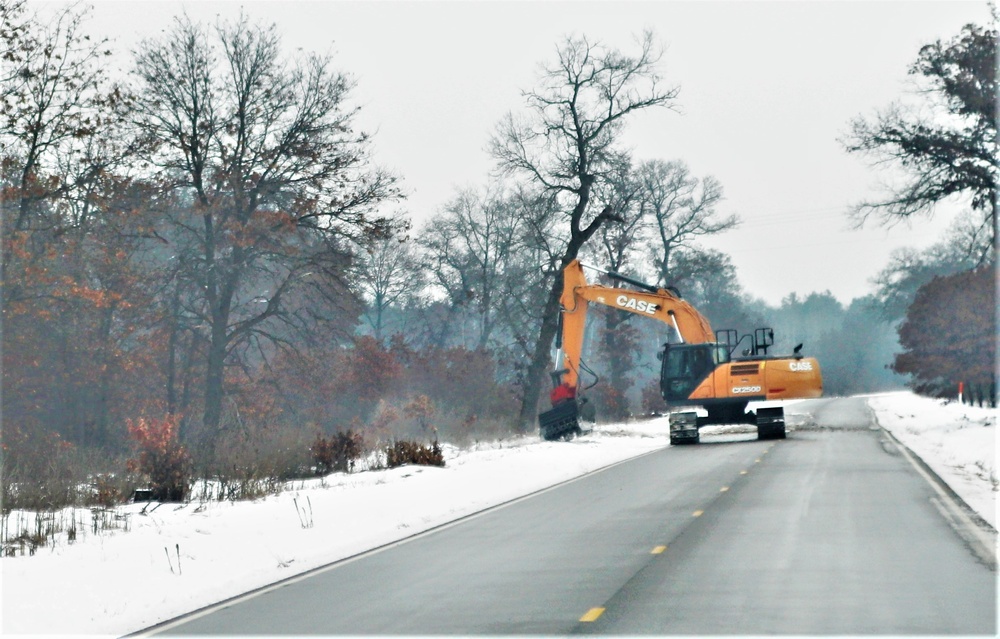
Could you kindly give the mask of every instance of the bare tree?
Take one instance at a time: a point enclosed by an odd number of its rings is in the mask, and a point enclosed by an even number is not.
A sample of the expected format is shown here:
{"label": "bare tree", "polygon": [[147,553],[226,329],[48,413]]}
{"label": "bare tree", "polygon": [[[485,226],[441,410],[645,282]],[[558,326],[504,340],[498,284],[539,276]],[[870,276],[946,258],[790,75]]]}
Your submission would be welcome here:
{"label": "bare tree", "polygon": [[564,219],[562,210],[553,194],[522,185],[511,192],[507,201],[510,216],[517,221],[517,230],[495,295],[497,324],[501,335],[494,340],[493,347],[499,358],[505,360],[514,382],[523,387],[527,371],[526,362],[530,362],[542,322],[551,274],[548,269],[540,269],[539,265],[549,264],[558,259],[556,252],[562,248],[562,234],[557,229]]}
{"label": "bare tree", "polygon": [[357,109],[347,107],[353,81],[332,70],[329,57],[310,55],[289,61],[282,56],[276,28],[251,25],[245,17],[210,30],[182,17],[160,39],[146,40],[138,49],[135,65],[138,96],[136,126],[158,146],[150,158],[163,185],[189,204],[169,219],[169,237],[183,250],[194,297],[184,301],[187,313],[206,341],[203,425],[209,450],[221,423],[226,365],[251,348],[264,358],[263,346],[293,347],[290,330],[301,338],[308,338],[319,322],[330,321],[351,297],[342,276],[349,265],[351,247],[389,232],[386,220],[372,216],[380,202],[396,197],[395,178],[370,166],[367,158],[368,136],[351,128]]}
{"label": "bare tree", "polygon": [[872,280],[875,290],[873,297],[880,317],[885,323],[895,324],[904,319],[907,311],[920,287],[937,277],[945,277],[966,270],[973,270],[977,265],[977,254],[970,250],[970,244],[963,234],[965,227],[957,226],[949,230],[942,241],[920,250],[909,248],[896,249],[890,255],[886,265]]}
{"label": "bare tree", "polygon": [[[135,148],[122,126],[130,102],[109,79],[106,41],[91,39],[84,29],[89,10],[76,5],[57,9],[49,15],[27,13],[25,2],[0,2],[0,180],[0,232],[3,244],[3,341],[5,386],[43,379],[47,402],[19,402],[26,409],[18,415],[16,393],[5,396],[4,410],[19,422],[52,429],[84,444],[105,444],[109,433],[112,381],[136,340],[129,340],[130,322],[142,307],[131,258],[142,251],[146,236],[141,203],[143,186],[129,177],[125,160]],[[18,354],[28,355],[18,363]]]}
{"label": "bare tree", "polygon": [[106,75],[100,63],[110,54],[104,41],[93,41],[81,30],[88,11],[72,6],[61,11],[48,23],[15,23],[19,16],[19,5],[15,3],[11,8],[5,6],[3,12],[6,56],[3,87],[3,99],[0,103],[0,116],[3,122],[5,154],[13,155],[17,164],[16,189],[17,214],[12,226],[16,231],[27,230],[37,204],[66,191],[73,184],[53,176],[57,159],[77,153],[82,142],[100,130],[105,117],[114,114],[105,95]]}
{"label": "bare tree", "polygon": [[646,231],[650,221],[641,205],[642,185],[637,178],[630,156],[624,155],[617,161],[605,180],[595,187],[595,198],[613,209],[617,218],[616,223],[602,225],[596,234],[598,240],[584,249],[585,253],[591,254],[610,270],[621,272],[630,267],[635,268],[634,260],[641,252],[639,240]]}
{"label": "bare tree", "polygon": [[0,100],[4,100],[16,93],[25,79],[25,73],[31,40],[29,36],[30,20],[25,16],[26,0],[0,0]]}
{"label": "bare tree", "polygon": [[543,68],[539,88],[525,93],[528,115],[522,119],[509,114],[501,121],[489,145],[501,171],[524,178],[554,195],[566,212],[562,247],[554,254],[559,264],[539,265],[552,271],[548,295],[542,314],[542,322],[527,371],[518,425],[525,430],[534,422],[541,386],[549,360],[549,350],[556,332],[562,281],[555,275],[579,253],[581,248],[606,221],[617,219],[612,209],[606,206],[597,212],[591,202],[594,185],[605,178],[611,166],[619,135],[631,114],[647,108],[672,105],[678,93],[678,88],[662,88],[656,68],[661,55],[648,31],[638,42],[638,52],[632,56],[580,37],[567,38],[557,51],[557,61]]}
{"label": "bare tree", "polygon": [[[640,265],[635,263],[641,252],[641,238],[647,231],[651,220],[641,205],[642,185],[633,169],[630,157],[624,156],[616,164],[616,169],[605,184],[598,185],[598,198],[612,207],[620,219],[619,223],[603,225],[597,233],[598,243],[591,245],[592,251],[600,257],[609,270],[622,273],[641,271]],[[633,382],[629,375],[634,369],[638,333],[629,323],[636,316],[607,306],[594,309],[603,322],[600,338],[599,351],[607,363],[607,385],[598,386],[600,410],[613,418],[625,418],[628,414],[627,393]],[[613,287],[621,287],[621,281],[613,280],[604,283]]]}
{"label": "bare tree", "polygon": [[474,308],[476,328],[472,348],[487,348],[498,322],[498,310],[504,302],[506,277],[515,251],[522,239],[525,221],[513,199],[500,193],[480,193],[472,189],[466,189],[457,194],[446,206],[443,212],[430,221],[420,236],[428,268],[436,285],[444,290],[453,309]]}
{"label": "bare tree", "polygon": [[715,178],[708,176],[700,180],[692,175],[686,164],[680,161],[666,162],[658,159],[642,163],[638,170],[638,179],[641,185],[641,207],[644,215],[650,218],[655,238],[650,242],[653,261],[657,269],[657,283],[664,286],[670,284],[671,259],[673,251],[698,237],[720,233],[733,228],[739,224],[739,218],[734,214],[722,217],[715,208],[723,198],[723,188]]}
{"label": "bare tree", "polygon": [[[0,207],[3,248],[3,300],[7,303],[25,295],[24,283],[14,276],[32,267],[57,240],[60,235],[80,221],[67,214],[67,202],[84,194],[100,175],[109,171],[108,149],[99,141],[120,124],[124,98],[109,81],[102,63],[108,54],[104,41],[93,41],[82,30],[88,11],[75,6],[59,10],[48,20],[26,14],[23,2],[4,2],[0,7],[0,44],[3,48],[0,75],[0,165],[2,169]],[[123,155],[117,148],[117,159]]]}
{"label": "bare tree", "polygon": [[998,30],[969,24],[950,42],[937,41],[922,47],[909,72],[922,82],[919,92],[922,108],[909,108],[897,103],[870,119],[858,118],[853,121],[850,134],[843,142],[847,151],[867,155],[876,163],[903,168],[906,177],[880,200],[862,202],[855,207],[854,216],[860,226],[873,215],[888,224],[932,213],[938,203],[960,196],[966,197],[971,214],[957,220],[971,240],[968,251],[978,264],[994,262],[1000,238],[997,193],[1000,182],[1000,147],[997,128],[997,102]]}
{"label": "bare tree", "polygon": [[[366,302],[365,318],[376,340],[381,342],[385,336],[389,309],[403,305],[406,301],[419,295],[423,288],[423,275],[419,266],[419,259],[412,243],[405,238],[387,237],[378,237],[365,246],[359,257],[356,269],[356,282]],[[407,223],[399,220],[400,227]]]}

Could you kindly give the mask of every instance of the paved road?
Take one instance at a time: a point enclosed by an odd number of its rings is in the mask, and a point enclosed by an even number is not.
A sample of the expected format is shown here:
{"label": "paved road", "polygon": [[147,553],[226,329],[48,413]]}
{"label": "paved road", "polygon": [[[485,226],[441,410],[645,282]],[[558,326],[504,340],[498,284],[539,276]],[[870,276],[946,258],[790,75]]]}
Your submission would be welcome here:
{"label": "paved road", "polygon": [[864,400],[817,400],[806,405],[813,417],[782,441],[760,442],[749,436],[704,437],[701,446],[667,448],[410,541],[371,554],[193,618],[167,632],[187,634],[634,634],[996,634],[996,574],[972,552],[934,504],[937,494],[881,432],[871,429]]}

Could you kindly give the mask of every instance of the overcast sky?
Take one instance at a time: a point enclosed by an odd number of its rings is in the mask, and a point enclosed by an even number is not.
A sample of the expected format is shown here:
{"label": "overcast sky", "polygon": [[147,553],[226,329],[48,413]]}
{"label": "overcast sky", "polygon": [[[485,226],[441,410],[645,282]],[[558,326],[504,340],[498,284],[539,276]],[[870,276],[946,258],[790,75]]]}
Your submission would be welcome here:
{"label": "overcast sky", "polygon": [[705,1],[586,2],[390,1],[127,2],[96,0],[89,32],[110,37],[126,53],[142,38],[156,36],[184,9],[197,21],[237,15],[242,7],[252,18],[277,23],[286,47],[333,54],[335,66],[358,80],[354,98],[363,105],[361,127],[373,132],[377,162],[401,175],[410,198],[400,206],[418,223],[439,210],[458,188],[486,185],[492,163],[484,147],[504,112],[523,109],[521,91],[533,87],[540,63],[552,60],[558,43],[573,33],[630,51],[636,35],[650,28],[667,49],[660,66],[665,82],[680,86],[679,113],[666,110],[649,111],[633,121],[625,138],[637,159],[684,160],[697,176],[713,175],[724,185],[726,198],[720,210],[741,215],[744,225],[708,244],[731,254],[746,292],[774,304],[792,292],[830,291],[844,303],[871,291],[871,281],[895,246],[925,246],[939,239],[950,216],[889,229],[872,224],[854,231],[846,214],[852,203],[874,196],[884,175],[869,168],[862,158],[846,154],[838,141],[857,115],[870,115],[904,95],[908,87],[907,70],[923,44],[954,37],[967,22],[986,24],[990,16],[986,1],[725,2]]}

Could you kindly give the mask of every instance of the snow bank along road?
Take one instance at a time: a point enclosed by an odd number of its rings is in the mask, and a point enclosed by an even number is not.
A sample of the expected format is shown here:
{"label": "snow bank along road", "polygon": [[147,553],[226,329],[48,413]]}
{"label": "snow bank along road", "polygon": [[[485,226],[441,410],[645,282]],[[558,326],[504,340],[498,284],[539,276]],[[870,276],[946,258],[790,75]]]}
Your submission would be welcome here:
{"label": "snow bank along road", "polygon": [[947,497],[872,420],[864,399],[818,400],[810,406],[812,417],[784,441],[758,442],[752,434],[705,437],[699,447],[666,447],[498,508],[206,610],[154,631],[172,634],[534,634],[538,633],[655,634],[996,634],[997,582],[988,556],[963,527],[976,524],[948,509]]}

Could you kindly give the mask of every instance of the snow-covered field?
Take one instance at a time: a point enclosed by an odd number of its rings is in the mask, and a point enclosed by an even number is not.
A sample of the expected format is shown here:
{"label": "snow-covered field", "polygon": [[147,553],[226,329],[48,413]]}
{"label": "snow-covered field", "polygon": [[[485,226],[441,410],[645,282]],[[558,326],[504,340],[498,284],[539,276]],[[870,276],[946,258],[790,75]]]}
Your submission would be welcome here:
{"label": "snow-covered field", "polygon": [[[130,529],[92,532],[89,510],[76,511],[81,524],[73,544],[63,534],[55,545],[39,549],[35,555],[0,559],[3,635],[121,635],[299,573],[392,542],[615,463],[668,446],[665,418],[637,424],[604,426],[570,443],[547,443],[532,437],[477,446],[474,450],[447,450],[445,468],[415,467],[332,476],[296,483],[284,493],[251,502],[221,502],[125,506],[117,525]],[[919,455],[995,528],[996,516],[995,411],[948,404],[902,393],[869,397],[879,423]]]}

